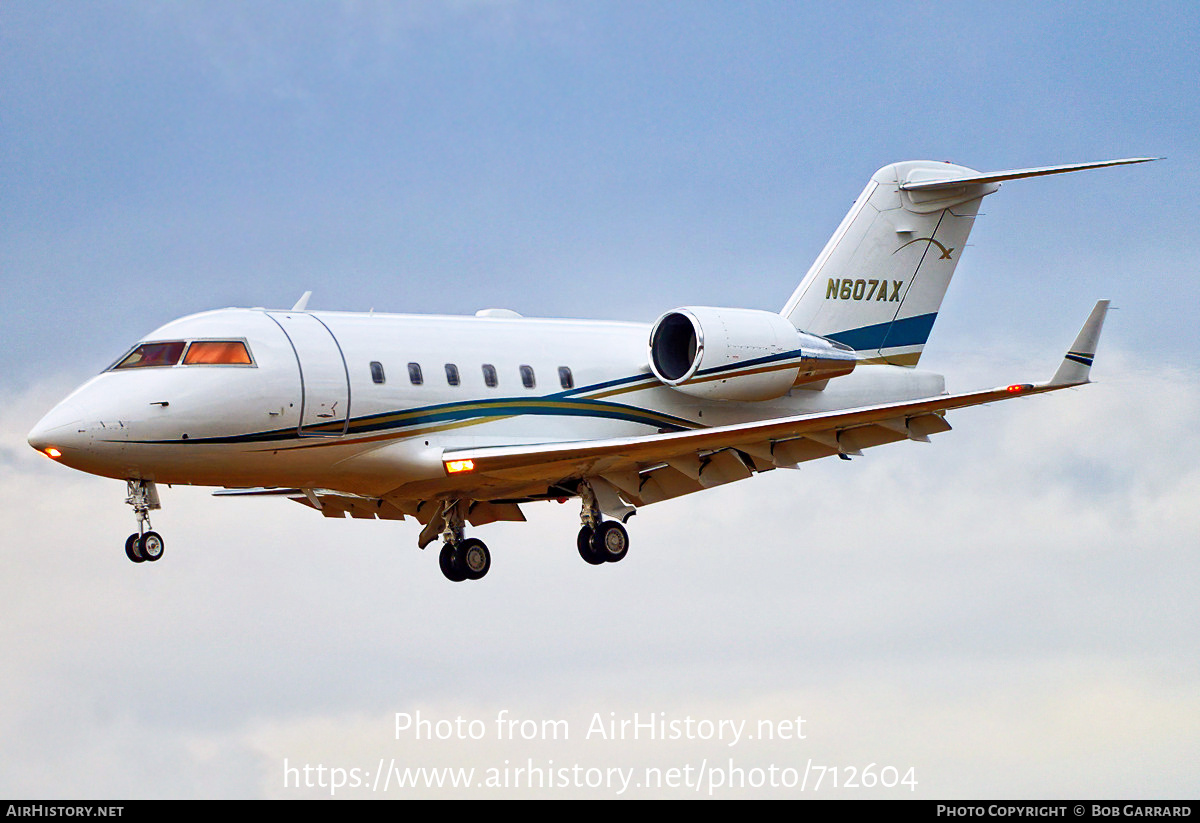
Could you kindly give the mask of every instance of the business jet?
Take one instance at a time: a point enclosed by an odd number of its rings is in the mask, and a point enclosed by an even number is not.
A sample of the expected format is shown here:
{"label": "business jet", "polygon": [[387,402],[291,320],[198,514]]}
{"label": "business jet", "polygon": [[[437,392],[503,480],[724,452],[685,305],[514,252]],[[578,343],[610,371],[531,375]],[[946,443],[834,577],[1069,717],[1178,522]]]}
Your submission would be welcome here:
{"label": "business jet", "polygon": [[160,508],[159,483],[222,487],[218,495],[281,495],[330,516],[418,521],[420,549],[440,539],[439,568],[452,582],[481,579],[492,565],[488,546],[465,533],[466,526],[525,519],[521,506],[538,501],[580,499],[579,555],[592,565],[621,561],[629,549],[627,519],[643,506],[823,457],[850,458],[871,447],[904,440],[924,441],[951,428],[945,417],[950,410],[1086,384],[1109,301],[1098,301],[1051,379],[950,395],[942,377],[916,368],[983,198],[1006,181],[1153,160],[1129,159],[984,173],[949,163],[908,160],[878,170],[780,312],[692,305],[667,311],[652,324],[529,318],[501,308],[462,317],[309,311],[307,293],[289,310],[230,308],[187,316],[155,330],[50,411],[27,436],[31,447],[73,469],[124,481],[139,529],[125,540],[126,556],[137,564],[162,558],[165,540],[151,528],[149,513]]}

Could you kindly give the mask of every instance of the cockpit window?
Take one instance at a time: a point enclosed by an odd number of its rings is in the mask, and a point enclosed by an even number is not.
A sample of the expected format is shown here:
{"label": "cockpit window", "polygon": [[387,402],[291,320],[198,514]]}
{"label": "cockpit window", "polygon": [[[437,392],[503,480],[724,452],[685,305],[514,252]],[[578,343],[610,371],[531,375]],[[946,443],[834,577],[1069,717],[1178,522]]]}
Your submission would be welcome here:
{"label": "cockpit window", "polygon": [[190,345],[184,358],[184,365],[253,365],[244,341],[194,341]]}
{"label": "cockpit window", "polygon": [[137,347],[128,355],[111,368],[120,369],[165,366],[173,366],[178,362],[185,346],[184,340],[167,342],[145,343]]}

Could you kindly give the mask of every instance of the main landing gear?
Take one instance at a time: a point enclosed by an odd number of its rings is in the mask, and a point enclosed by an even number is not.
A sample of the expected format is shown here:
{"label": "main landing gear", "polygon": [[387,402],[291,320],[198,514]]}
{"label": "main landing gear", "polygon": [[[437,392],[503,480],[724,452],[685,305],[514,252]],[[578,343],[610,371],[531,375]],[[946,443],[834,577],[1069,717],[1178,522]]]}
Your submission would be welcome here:
{"label": "main landing gear", "polygon": [[490,553],[486,545],[480,539],[463,537],[464,530],[462,512],[462,507],[458,501],[447,501],[444,506],[443,546],[439,554],[439,565],[444,576],[453,582],[482,579],[489,571],[491,563]]}
{"label": "main landing gear", "polygon": [[627,531],[621,523],[614,520],[604,521],[591,486],[584,484],[579,487],[582,502],[581,519],[581,528],[577,536],[577,549],[583,560],[592,565],[598,565],[608,562],[618,562],[626,556],[629,546],[629,539]]}
{"label": "main landing gear", "polygon": [[129,479],[127,483],[128,494],[126,503],[133,506],[138,523],[138,532],[130,535],[125,542],[125,551],[128,558],[134,563],[155,562],[162,557],[165,545],[162,537],[156,532],[150,530],[149,510],[161,508],[155,483],[151,481]]}
{"label": "main landing gear", "polygon": [[[440,532],[443,543],[439,555],[439,566],[444,576],[452,582],[482,579],[490,570],[491,558],[487,547],[480,539],[464,537],[464,525],[471,500],[441,500],[440,510],[432,513],[417,543],[422,549],[433,543]],[[603,512],[616,517],[632,515],[633,508],[624,504],[612,488],[598,485],[600,499],[592,483],[584,481],[579,484],[577,492],[582,500],[581,524],[576,543],[580,556],[591,565],[619,562],[628,554],[630,536],[619,520],[603,520]]]}

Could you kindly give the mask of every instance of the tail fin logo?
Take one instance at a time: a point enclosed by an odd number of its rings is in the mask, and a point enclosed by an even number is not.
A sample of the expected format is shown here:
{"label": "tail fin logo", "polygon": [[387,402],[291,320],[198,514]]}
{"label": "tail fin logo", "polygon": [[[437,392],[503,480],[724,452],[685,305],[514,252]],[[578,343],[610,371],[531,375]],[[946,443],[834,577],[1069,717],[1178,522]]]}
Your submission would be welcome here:
{"label": "tail fin logo", "polygon": [[897,253],[901,250],[914,243],[925,241],[938,247],[942,253],[938,259],[948,260],[952,259],[951,255],[955,249],[946,247],[936,240],[930,237],[924,238],[916,238],[904,244],[896,250],[893,254]]}

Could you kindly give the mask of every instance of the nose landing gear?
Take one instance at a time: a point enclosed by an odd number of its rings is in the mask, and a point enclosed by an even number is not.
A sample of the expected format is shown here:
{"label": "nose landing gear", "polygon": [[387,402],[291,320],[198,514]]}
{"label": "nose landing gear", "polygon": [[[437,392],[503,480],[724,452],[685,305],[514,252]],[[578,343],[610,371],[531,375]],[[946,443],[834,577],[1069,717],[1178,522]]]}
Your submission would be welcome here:
{"label": "nose landing gear", "polygon": [[133,506],[138,522],[138,532],[130,535],[125,542],[125,551],[128,558],[134,563],[155,562],[162,557],[165,543],[160,534],[150,530],[149,510],[162,508],[154,481],[136,480],[131,479],[126,481],[128,494],[126,503]]}

